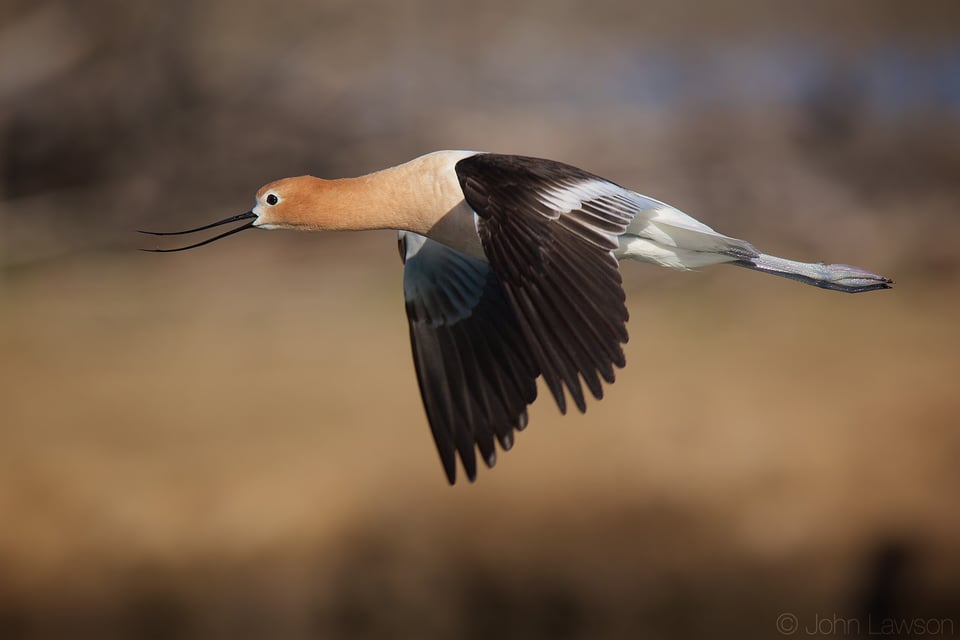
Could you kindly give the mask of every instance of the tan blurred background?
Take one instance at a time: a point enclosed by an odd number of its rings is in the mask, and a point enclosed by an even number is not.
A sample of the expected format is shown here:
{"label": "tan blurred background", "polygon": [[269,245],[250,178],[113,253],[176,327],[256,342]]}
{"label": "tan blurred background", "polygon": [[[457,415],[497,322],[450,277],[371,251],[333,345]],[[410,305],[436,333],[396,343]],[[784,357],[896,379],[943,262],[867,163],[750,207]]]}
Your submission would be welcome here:
{"label": "tan blurred background", "polygon": [[[867,636],[887,620],[923,625],[884,637],[960,636],[960,392],[960,243],[960,3],[944,1],[695,2],[691,0],[485,1],[166,2],[1,0],[0,25],[0,638],[90,637],[197,638],[777,638],[784,632],[831,637]],[[719,229],[781,256],[857,264],[896,278],[896,290],[849,297],[727,267],[684,274],[636,264],[624,265],[631,312],[628,364],[603,402],[563,419],[545,396],[532,410],[531,426],[475,485],[446,486],[415,387],[393,234],[320,235],[250,232],[187,254],[155,255],[135,251],[158,243],[131,230],[190,227],[247,210],[259,185],[285,175],[355,176],[441,148],[471,148],[549,157],[573,163],[682,208]]]}

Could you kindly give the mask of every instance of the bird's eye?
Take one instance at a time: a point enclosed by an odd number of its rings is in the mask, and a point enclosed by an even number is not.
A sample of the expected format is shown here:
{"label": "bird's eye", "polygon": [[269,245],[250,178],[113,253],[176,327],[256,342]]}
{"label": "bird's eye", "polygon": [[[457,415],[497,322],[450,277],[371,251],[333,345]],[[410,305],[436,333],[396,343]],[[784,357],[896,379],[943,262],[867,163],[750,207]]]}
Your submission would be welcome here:
{"label": "bird's eye", "polygon": [[266,196],[265,201],[267,205],[273,206],[279,203],[279,198],[275,193],[271,193]]}

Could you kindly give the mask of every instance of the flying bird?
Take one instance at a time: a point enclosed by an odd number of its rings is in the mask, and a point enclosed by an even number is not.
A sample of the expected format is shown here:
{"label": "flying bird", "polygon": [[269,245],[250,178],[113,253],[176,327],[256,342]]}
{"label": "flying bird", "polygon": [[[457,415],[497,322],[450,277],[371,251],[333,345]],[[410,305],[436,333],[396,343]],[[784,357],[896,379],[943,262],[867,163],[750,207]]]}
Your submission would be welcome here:
{"label": "flying bird", "polygon": [[724,235],[673,207],[578,168],[557,161],[513,155],[449,150],[429,153],[402,164],[360,177],[329,180],[308,176],[280,179],[260,188],[251,211],[193,229],[171,232],[142,232],[160,236],[193,233],[235,222],[244,223],[214,237],[183,247],[147,251],[170,252],[196,248],[247,229],[289,229],[303,231],[398,230],[400,256],[404,264],[403,288],[415,369],[427,418],[448,482],[455,484],[457,454],[470,481],[476,480],[477,454],[489,468],[496,464],[497,444],[505,451],[513,446],[515,433],[528,425],[527,408],[537,397],[537,380],[540,376],[563,414],[569,399],[583,413],[588,394],[599,400],[624,361],[628,314],[618,261],[630,258],[685,271],[713,264],[730,264],[832,290],[854,293],[890,288],[893,280],[850,265],[799,262],[764,254],[748,242]]}

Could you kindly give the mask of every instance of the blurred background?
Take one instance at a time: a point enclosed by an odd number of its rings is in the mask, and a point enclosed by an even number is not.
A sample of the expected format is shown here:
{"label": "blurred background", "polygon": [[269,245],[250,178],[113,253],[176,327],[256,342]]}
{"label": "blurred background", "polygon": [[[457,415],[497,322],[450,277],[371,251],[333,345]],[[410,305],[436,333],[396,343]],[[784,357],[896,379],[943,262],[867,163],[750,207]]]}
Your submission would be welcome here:
{"label": "blurred background", "polygon": [[[0,638],[430,638],[770,638],[793,633],[829,637],[950,637],[960,634],[960,393],[960,244],[960,3],[898,1],[490,0],[470,5],[432,0],[243,2],[0,1]],[[193,252],[156,256],[135,249],[165,245],[131,230],[192,227],[249,209],[256,188],[274,178],[308,173],[329,178],[362,174],[444,147],[545,156],[577,165],[679,207],[722,231],[781,256],[857,264],[897,279],[894,291],[850,297],[728,267],[681,274],[638,263],[624,265],[631,318],[626,370],[587,415],[561,416],[543,392],[515,448],[474,483],[447,487],[423,415],[411,362],[393,232],[340,235],[248,232]]]}

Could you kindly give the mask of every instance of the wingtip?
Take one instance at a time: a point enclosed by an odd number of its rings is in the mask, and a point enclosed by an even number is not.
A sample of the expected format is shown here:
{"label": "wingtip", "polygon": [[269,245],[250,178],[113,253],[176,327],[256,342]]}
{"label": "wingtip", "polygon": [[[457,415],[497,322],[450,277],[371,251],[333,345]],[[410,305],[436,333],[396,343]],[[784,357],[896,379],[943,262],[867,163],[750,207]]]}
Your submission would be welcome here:
{"label": "wingtip", "polygon": [[[522,431],[528,426],[529,420],[528,412],[525,408],[518,418],[516,426],[516,431]],[[511,439],[512,442],[512,436]]]}
{"label": "wingtip", "polygon": [[581,386],[578,379],[577,383],[570,388],[570,392],[576,406],[580,413],[583,414],[586,412],[586,400]]}
{"label": "wingtip", "polygon": [[548,386],[562,416],[567,414],[567,408],[566,397],[562,386],[556,387],[548,381]]}
{"label": "wingtip", "polygon": [[456,484],[457,477],[456,460],[451,451],[451,456],[441,455],[441,462],[445,476],[447,480],[448,484],[452,486]]}

